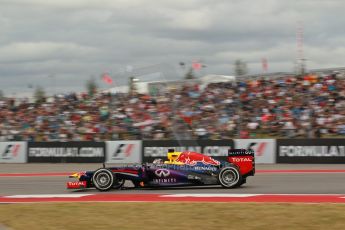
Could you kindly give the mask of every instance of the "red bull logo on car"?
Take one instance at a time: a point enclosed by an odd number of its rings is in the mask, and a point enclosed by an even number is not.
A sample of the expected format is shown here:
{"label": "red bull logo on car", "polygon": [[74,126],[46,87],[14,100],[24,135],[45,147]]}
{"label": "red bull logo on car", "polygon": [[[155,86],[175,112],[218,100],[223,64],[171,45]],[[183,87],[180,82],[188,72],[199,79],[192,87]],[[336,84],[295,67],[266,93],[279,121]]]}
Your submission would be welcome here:
{"label": "red bull logo on car", "polygon": [[206,165],[211,165],[216,166],[220,165],[220,162],[214,159],[209,156],[203,155],[199,153],[193,152],[182,152],[178,157],[176,160],[176,162],[181,163],[192,166],[195,166],[198,162],[202,163]]}

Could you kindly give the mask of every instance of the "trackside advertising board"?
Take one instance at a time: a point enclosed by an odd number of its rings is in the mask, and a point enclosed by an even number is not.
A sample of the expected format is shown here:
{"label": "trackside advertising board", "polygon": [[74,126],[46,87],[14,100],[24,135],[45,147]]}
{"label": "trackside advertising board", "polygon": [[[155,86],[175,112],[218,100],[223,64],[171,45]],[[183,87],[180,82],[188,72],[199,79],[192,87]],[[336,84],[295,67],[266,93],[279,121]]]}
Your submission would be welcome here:
{"label": "trackside advertising board", "polygon": [[104,162],[105,158],[105,142],[28,142],[28,162],[61,163],[100,163]]}
{"label": "trackside advertising board", "polygon": [[255,154],[255,162],[258,163],[275,163],[276,140],[272,139],[235,139],[235,148],[240,149],[250,149],[254,150]]}
{"label": "trackside advertising board", "polygon": [[182,151],[193,151],[203,153],[206,155],[211,156],[216,159],[221,160],[227,160],[228,148],[234,148],[234,144],[233,140],[183,140],[179,141],[173,140],[159,140],[145,141],[145,139],[142,143],[142,158],[143,162],[151,162],[157,158],[166,159],[167,155],[168,149],[174,149],[179,152]]}
{"label": "trackside advertising board", "polygon": [[128,140],[130,141],[107,141],[106,144],[106,163],[141,163],[141,141],[134,141]]}
{"label": "trackside advertising board", "polygon": [[345,139],[277,139],[277,163],[345,163]]}
{"label": "trackside advertising board", "polygon": [[27,147],[27,143],[25,142],[0,142],[0,163],[26,163],[27,161],[27,157],[26,153]]}

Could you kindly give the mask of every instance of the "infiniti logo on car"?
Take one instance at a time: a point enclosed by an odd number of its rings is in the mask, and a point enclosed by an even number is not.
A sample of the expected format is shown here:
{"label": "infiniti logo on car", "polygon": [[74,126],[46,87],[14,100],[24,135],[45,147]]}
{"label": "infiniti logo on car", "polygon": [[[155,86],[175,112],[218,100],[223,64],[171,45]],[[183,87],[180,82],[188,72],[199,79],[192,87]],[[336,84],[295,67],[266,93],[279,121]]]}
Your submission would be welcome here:
{"label": "infiniti logo on car", "polygon": [[170,175],[170,171],[166,169],[159,169],[155,170],[155,172],[156,176],[161,177],[166,177]]}

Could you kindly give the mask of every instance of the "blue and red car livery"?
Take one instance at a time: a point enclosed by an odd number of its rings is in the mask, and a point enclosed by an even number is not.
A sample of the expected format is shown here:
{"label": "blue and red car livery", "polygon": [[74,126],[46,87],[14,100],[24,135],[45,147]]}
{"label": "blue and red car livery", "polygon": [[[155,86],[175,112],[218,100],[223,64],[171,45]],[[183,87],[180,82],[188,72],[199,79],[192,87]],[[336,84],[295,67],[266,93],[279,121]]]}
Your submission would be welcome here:
{"label": "blue and red car livery", "polygon": [[195,152],[176,152],[172,149],[167,154],[167,161],[163,162],[160,158],[151,163],[114,167],[106,167],[100,168],[94,171],[88,171],[76,173],[70,176],[70,178],[77,178],[79,181],[71,181],[67,183],[67,188],[71,189],[92,188],[94,187],[100,191],[107,191],[113,189],[118,189],[124,186],[125,181],[131,181],[135,187],[162,187],[216,185],[220,185],[226,188],[232,188],[240,186],[246,182],[247,177],[255,175],[255,164],[254,153],[252,150],[238,149],[229,149],[228,154],[227,161],[219,161],[209,156]]}

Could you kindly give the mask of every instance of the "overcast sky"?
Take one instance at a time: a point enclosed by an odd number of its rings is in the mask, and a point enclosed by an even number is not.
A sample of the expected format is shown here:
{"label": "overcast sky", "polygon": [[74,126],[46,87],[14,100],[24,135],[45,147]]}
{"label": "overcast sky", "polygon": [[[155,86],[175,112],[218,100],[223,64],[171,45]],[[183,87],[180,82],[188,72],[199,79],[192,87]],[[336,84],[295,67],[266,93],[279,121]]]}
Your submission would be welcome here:
{"label": "overcast sky", "polygon": [[[169,1],[147,0],[0,0],[0,80],[1,90],[10,95],[33,91],[28,85],[45,87],[48,92],[58,92],[81,91],[85,89],[85,82],[93,76],[104,89],[106,85],[99,79],[102,72],[110,72],[116,84],[121,85],[126,84],[128,72],[165,72],[159,75],[161,79],[181,78],[183,71],[178,62],[185,62],[187,66],[194,60],[200,60],[207,66],[198,74],[216,74],[233,75],[233,64],[236,59],[241,59],[247,63],[250,73],[260,73],[262,69],[261,58],[266,58],[268,62],[268,72],[283,71],[293,71],[297,53],[296,30],[300,21],[304,29],[304,54],[308,68],[345,67],[345,19],[344,15],[345,1],[339,0],[299,0],[295,1],[279,0],[226,0],[222,1],[212,0],[175,0]],[[151,77],[143,77],[143,82]]]}

